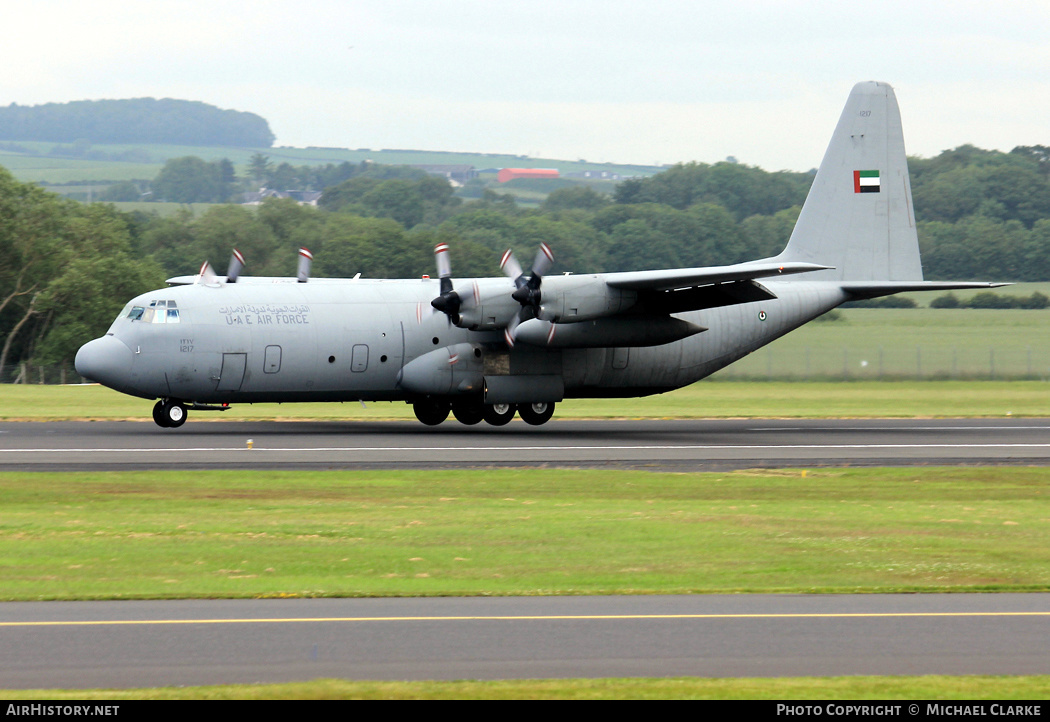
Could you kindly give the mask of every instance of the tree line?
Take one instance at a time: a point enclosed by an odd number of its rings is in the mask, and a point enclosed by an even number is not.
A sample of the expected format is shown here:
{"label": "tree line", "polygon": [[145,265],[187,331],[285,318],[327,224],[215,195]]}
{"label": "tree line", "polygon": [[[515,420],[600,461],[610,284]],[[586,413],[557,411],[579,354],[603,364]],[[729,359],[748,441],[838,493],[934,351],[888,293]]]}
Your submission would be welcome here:
{"label": "tree line", "polygon": [[253,113],[222,109],[202,102],[171,99],[140,98],[121,100],[89,100],[26,106],[13,103],[0,109],[0,138],[10,141],[41,141],[113,144],[163,144],[260,148],[271,147],[275,138],[266,120]]}
{"label": "tree line", "polygon": [[0,349],[0,379],[7,380],[10,365],[32,359],[41,364],[70,364],[79,345],[103,332],[127,298],[157,286],[164,276],[156,261],[135,255],[127,217],[105,204],[83,205],[46,191],[34,184],[17,182],[6,169],[0,168]]}
{"label": "tree line", "polygon": [[393,179],[418,179],[427,177],[424,171],[409,167],[377,164],[370,162],[293,166],[286,162],[275,164],[265,154],[255,153],[242,174],[238,176],[231,161],[225,158],[209,162],[193,155],[169,159],[152,181],[123,181],[112,184],[100,193],[99,200],[105,202],[149,201],[185,203],[217,203],[240,202],[246,192],[267,189],[283,191],[321,191],[354,178],[363,177],[380,180]]}
{"label": "tree line", "polygon": [[[434,273],[433,246],[442,241],[452,245],[455,277],[499,276],[499,254],[511,246],[524,262],[543,241],[555,249],[557,271],[581,273],[727,264],[776,255],[786,245],[812,178],[810,174],[771,173],[740,164],[681,164],[650,178],[626,181],[609,197],[585,185],[558,188],[537,208],[521,208],[513,197],[486,187],[477,199],[461,199],[448,182],[415,169],[367,164],[333,165],[318,207],[301,205],[290,199],[268,199],[258,206],[216,205],[196,217],[188,208],[166,218],[143,212],[123,213],[108,204],[79,205],[0,171],[0,367],[19,362],[70,363],[79,344],[102,333],[125,301],[140,292],[161,286],[165,277],[193,274],[206,259],[221,273],[233,247],[243,251],[252,275],[294,276],[298,247],[311,248],[316,276],[414,277]],[[927,279],[1018,281],[1050,280],[1050,194],[1046,147],[1029,147],[1003,153],[964,146],[931,159],[912,159],[914,200]],[[238,175],[231,163],[185,162],[199,176],[221,186],[256,181],[249,174],[276,172],[265,157]]]}

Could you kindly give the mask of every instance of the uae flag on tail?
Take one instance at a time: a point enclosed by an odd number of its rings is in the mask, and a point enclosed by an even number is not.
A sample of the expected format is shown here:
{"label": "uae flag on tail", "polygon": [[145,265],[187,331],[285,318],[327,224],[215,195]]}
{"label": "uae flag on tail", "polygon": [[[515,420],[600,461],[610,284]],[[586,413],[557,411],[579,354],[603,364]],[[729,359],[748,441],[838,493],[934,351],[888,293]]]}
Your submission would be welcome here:
{"label": "uae flag on tail", "polygon": [[856,170],[853,172],[855,193],[880,193],[880,176],[878,170]]}

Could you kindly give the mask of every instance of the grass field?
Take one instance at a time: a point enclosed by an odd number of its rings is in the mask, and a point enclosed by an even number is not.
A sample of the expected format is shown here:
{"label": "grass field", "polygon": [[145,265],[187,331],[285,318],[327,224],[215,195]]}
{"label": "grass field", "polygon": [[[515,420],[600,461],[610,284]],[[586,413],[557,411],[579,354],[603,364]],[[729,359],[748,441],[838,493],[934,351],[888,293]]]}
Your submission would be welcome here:
{"label": "grass field", "polygon": [[967,676],[928,676],[912,677],[851,677],[752,679],[649,678],[427,682],[358,682],[332,679],[273,685],[240,685],[120,690],[0,690],[0,699],[35,700],[162,700],[185,699],[226,700],[264,699],[269,700],[372,699],[379,700],[474,699],[526,700],[531,699],[691,699],[706,700],[739,699],[768,700],[1041,700],[1050,696],[1050,676]]}
{"label": "grass field", "polygon": [[[724,382],[707,380],[670,393],[636,399],[574,399],[559,403],[554,420],[576,418],[806,418],[963,417],[1050,416],[1050,384],[1040,381],[993,382],[989,381],[865,382],[812,382],[808,383]],[[25,420],[113,419],[151,421],[152,402],[117,393],[99,385],[56,386],[0,384],[0,421]],[[190,412],[190,423],[219,420],[346,420],[415,419],[411,407],[402,402],[382,403],[331,403],[233,405],[228,412]]]}
{"label": "grass field", "polygon": [[294,166],[336,164],[346,161],[353,163],[369,160],[382,164],[401,165],[472,165],[479,170],[491,168],[516,167],[559,168],[563,173],[582,171],[602,171],[624,175],[653,175],[660,167],[564,160],[492,153],[454,152],[415,150],[314,148],[239,148],[208,146],[184,146],[144,144],[92,145],[91,150],[104,152],[112,155],[132,151],[153,162],[132,162],[83,159],[46,155],[57,143],[41,142],[17,142],[39,155],[0,151],[0,164],[12,172],[18,180],[64,183],[88,180],[122,181],[154,177],[168,159],[193,155],[210,162],[226,158],[242,169],[248,165],[252,156],[257,153],[265,153],[275,165],[286,162]]}
{"label": "grass field", "polygon": [[1050,589],[1045,551],[1050,542],[1050,468],[943,468],[788,470],[679,474],[541,469],[485,471],[227,472],[0,473],[0,598],[5,600],[329,596],[527,595],[770,592],[1018,591]]}

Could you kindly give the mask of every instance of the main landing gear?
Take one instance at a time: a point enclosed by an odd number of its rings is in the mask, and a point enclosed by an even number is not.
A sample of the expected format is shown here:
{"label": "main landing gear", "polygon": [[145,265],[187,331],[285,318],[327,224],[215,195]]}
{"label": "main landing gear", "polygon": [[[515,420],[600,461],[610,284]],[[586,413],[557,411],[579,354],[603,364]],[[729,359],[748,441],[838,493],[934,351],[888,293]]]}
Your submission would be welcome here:
{"label": "main landing gear", "polygon": [[153,409],[153,418],[156,424],[164,428],[177,428],[185,423],[187,416],[187,411],[186,407],[182,402],[172,399],[162,399],[157,402]]}
{"label": "main landing gear", "polygon": [[439,399],[427,398],[414,403],[413,408],[417,419],[426,425],[433,426],[439,425],[447,419],[450,413],[461,423],[467,425],[475,425],[483,421],[494,426],[502,426],[508,424],[517,414],[529,425],[540,425],[546,423],[553,415],[556,403],[546,402],[520,405],[510,404],[452,403]]}

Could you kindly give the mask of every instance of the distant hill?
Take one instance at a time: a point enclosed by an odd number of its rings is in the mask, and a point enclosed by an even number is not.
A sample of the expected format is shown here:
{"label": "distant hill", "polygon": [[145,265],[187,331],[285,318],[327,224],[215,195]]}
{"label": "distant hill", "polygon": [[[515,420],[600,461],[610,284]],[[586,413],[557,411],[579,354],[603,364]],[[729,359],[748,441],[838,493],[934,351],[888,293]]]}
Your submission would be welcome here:
{"label": "distant hill", "polygon": [[253,113],[222,109],[202,102],[170,99],[138,98],[139,99],[79,101],[29,106],[10,105],[0,108],[0,139],[15,141],[89,142],[107,144],[126,144],[137,143],[264,148],[271,147],[275,138],[266,120]]}

